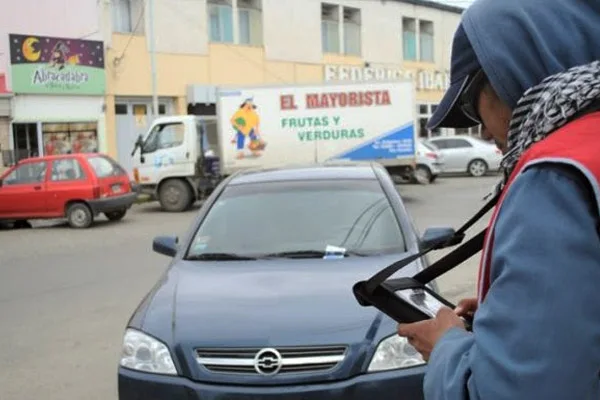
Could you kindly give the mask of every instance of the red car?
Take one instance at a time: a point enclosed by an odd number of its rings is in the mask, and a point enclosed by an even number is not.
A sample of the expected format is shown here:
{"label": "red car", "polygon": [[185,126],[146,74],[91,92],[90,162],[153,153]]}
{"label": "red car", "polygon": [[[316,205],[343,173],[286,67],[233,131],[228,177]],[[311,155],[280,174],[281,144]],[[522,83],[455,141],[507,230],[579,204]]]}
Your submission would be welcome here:
{"label": "red car", "polygon": [[88,228],[93,222],[95,217],[102,213],[111,221],[121,220],[137,198],[137,193],[133,192],[128,174],[117,162],[107,155],[96,153],[80,153],[74,154],[30,158],[23,160],[0,176],[0,220],[16,221],[17,226],[31,219],[66,218],[72,228]]}

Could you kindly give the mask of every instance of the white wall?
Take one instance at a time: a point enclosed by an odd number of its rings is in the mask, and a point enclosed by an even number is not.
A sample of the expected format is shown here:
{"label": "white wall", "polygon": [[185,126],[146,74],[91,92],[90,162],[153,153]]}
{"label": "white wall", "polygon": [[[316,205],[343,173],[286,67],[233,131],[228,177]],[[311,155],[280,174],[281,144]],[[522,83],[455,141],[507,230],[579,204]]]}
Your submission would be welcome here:
{"label": "white wall", "polygon": [[270,60],[315,63],[322,62],[321,17],[321,2],[317,0],[263,0],[263,18],[265,57]]}
{"label": "white wall", "polygon": [[263,0],[266,58],[274,60],[281,60],[316,63],[322,61],[321,40],[321,3],[344,5],[361,10],[362,30],[362,58],[371,63],[383,65],[388,64],[398,65],[403,63],[402,36],[402,17],[411,17],[430,21],[434,23],[435,63],[439,70],[449,67],[452,37],[460,21],[461,14],[389,0],[384,2],[373,0]]}
{"label": "white wall", "polygon": [[[208,51],[208,24],[207,5],[206,0],[154,0],[155,5],[154,10],[154,27],[155,47],[157,52],[184,54],[206,55]],[[148,14],[146,9],[146,14],[145,27],[149,26]],[[146,30],[146,37],[148,41],[147,28]]]}
{"label": "white wall", "polygon": [[[50,122],[93,121],[99,120],[103,114],[102,108],[104,103],[104,98],[100,96],[56,96],[34,95],[18,95],[13,98],[12,106],[13,118],[13,122],[35,122],[39,121]],[[99,126],[99,136],[101,133]]]}
{"label": "white wall", "polygon": [[[382,65],[390,64],[399,65],[403,63],[402,40],[402,16],[432,21],[434,25],[436,68],[447,69],[450,62],[450,51],[453,34],[460,21],[460,14],[391,0],[383,2],[376,0],[262,0],[264,49],[267,59],[278,61],[321,63],[323,58],[321,39],[321,3],[338,4],[361,9],[362,29],[362,58],[370,63]],[[157,52],[206,55],[208,51],[208,21],[206,0],[155,0],[155,30],[156,48]]]}

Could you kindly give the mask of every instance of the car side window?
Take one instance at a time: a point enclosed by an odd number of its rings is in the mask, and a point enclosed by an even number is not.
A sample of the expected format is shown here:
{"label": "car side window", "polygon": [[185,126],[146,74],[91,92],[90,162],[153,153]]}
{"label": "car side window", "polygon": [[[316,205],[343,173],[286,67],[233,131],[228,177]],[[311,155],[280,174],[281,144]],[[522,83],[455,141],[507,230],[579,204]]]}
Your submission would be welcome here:
{"label": "car side window", "polygon": [[71,158],[66,159],[56,160],[52,163],[52,168],[50,180],[57,182],[61,181],[82,180],[86,179],[86,177],[82,167],[80,163],[77,159]]}
{"label": "car side window", "polygon": [[46,173],[47,163],[43,161],[27,163],[17,166],[3,181],[3,185],[10,185],[29,184],[40,183],[44,181]]}
{"label": "car side window", "polygon": [[438,139],[440,140],[431,141],[440,149],[445,149],[449,148],[448,145],[448,140],[446,139]]}
{"label": "car side window", "polygon": [[460,139],[456,138],[454,139],[449,139],[448,148],[457,148],[455,149],[473,147],[471,143],[464,139]]}
{"label": "car side window", "polygon": [[142,153],[151,153],[161,149],[176,147],[183,144],[185,129],[185,125],[179,121],[174,123],[169,123],[159,124],[154,127],[148,136],[142,147]]}

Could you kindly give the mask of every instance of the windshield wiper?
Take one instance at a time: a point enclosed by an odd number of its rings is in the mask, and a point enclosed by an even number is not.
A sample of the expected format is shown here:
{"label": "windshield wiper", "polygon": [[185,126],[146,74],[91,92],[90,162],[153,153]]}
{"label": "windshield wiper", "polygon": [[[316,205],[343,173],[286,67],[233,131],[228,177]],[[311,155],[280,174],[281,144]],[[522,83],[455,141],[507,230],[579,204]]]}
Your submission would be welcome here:
{"label": "windshield wiper", "polygon": [[257,260],[257,258],[255,257],[243,255],[232,253],[203,253],[199,254],[194,254],[186,256],[186,260],[205,261],[227,261],[250,260]]}
{"label": "windshield wiper", "polygon": [[[334,254],[320,250],[298,250],[294,251],[286,251],[267,254],[260,256],[266,258],[322,258],[330,254],[334,257]],[[356,256],[365,257],[369,255],[367,254],[354,251],[350,251],[346,250],[343,254],[345,256]]]}

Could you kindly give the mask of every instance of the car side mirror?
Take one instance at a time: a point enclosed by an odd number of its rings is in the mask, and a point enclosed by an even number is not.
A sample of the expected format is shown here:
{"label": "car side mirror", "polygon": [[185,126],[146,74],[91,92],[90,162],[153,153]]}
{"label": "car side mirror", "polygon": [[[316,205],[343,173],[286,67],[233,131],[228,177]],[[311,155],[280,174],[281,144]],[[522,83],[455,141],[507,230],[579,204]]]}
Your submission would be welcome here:
{"label": "car side mirror", "polygon": [[433,246],[437,249],[448,247],[458,243],[460,240],[456,243],[453,241],[451,241],[456,233],[454,228],[448,227],[435,227],[426,229],[421,239],[421,244],[423,248],[427,248]]}
{"label": "car side mirror", "polygon": [[153,239],[153,243],[152,248],[154,252],[161,254],[166,256],[173,257],[177,254],[178,246],[178,238],[175,236],[158,236]]}

